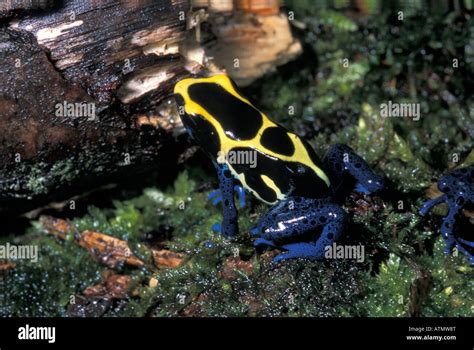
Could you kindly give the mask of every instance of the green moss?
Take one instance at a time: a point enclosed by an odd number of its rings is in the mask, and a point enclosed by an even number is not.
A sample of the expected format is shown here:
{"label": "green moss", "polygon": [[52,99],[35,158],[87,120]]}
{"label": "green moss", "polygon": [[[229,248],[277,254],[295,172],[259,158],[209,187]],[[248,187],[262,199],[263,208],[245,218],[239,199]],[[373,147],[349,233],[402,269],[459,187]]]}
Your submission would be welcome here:
{"label": "green moss", "polygon": [[466,259],[459,252],[447,257],[443,252],[444,246],[444,240],[439,236],[434,247],[433,255],[426,254],[420,259],[422,265],[426,270],[431,272],[433,280],[433,288],[423,308],[423,316],[437,317],[438,316],[454,317],[461,316],[471,317],[474,313],[474,287],[473,272]]}
{"label": "green moss", "polygon": [[16,264],[17,265],[4,279],[0,279],[0,313],[1,317],[12,316],[66,316],[66,306],[77,292],[100,281],[100,273],[103,268],[92,260],[86,251],[71,242],[59,243],[51,237],[38,237],[36,233],[31,233],[20,240],[12,238],[3,241],[19,244],[30,244],[38,246],[39,254],[38,262],[23,261]]}
{"label": "green moss", "polygon": [[408,316],[409,288],[416,274],[408,267],[400,262],[400,258],[391,253],[388,260],[381,265],[377,278],[368,278],[369,288],[368,294],[360,304],[362,309],[367,309],[367,316],[376,317],[395,317]]}
{"label": "green moss", "polygon": [[416,263],[409,264],[406,259],[402,259],[398,256],[391,254],[387,262],[383,263],[376,278],[370,275],[366,275],[367,283],[367,294],[359,304],[364,315],[371,316],[409,316],[409,301],[414,298],[411,288],[419,271],[425,271],[429,273],[429,293],[423,303],[421,316],[434,317],[439,316],[454,317],[461,316],[470,317],[474,311],[474,299],[472,292],[474,286],[472,280],[472,270],[468,267],[467,260],[460,256],[447,256],[443,253],[444,241],[439,236],[435,244],[433,254],[426,254],[416,259]]}

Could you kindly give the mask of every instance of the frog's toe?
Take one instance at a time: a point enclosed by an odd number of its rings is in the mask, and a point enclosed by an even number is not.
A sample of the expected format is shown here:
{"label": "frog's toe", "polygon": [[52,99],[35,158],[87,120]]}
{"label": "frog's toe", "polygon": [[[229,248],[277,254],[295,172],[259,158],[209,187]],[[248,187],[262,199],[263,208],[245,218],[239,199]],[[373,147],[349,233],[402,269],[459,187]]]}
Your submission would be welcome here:
{"label": "frog's toe", "polygon": [[468,258],[470,265],[474,265],[474,242],[458,237],[456,239],[456,249],[462,253]]}
{"label": "frog's toe", "polygon": [[221,233],[222,231],[222,225],[219,223],[215,223],[211,228],[211,230],[217,233]]}
{"label": "frog's toe", "polygon": [[267,246],[276,247],[275,243],[273,241],[261,238],[259,238],[255,240],[253,244],[256,247],[263,246]]}
{"label": "frog's toe", "polygon": [[357,183],[355,189],[356,192],[362,194],[370,194],[370,191],[361,183]]}
{"label": "frog's toe", "polygon": [[250,229],[250,235],[253,237],[258,237],[261,233],[261,229],[257,226]]}
{"label": "frog's toe", "polygon": [[[465,248],[460,244],[456,244],[456,249],[467,257],[468,260],[470,265],[474,265],[474,255],[471,253]],[[468,242],[470,243],[469,247],[473,247],[472,242]],[[461,243],[465,244],[464,242]]]}
{"label": "frog's toe", "polygon": [[443,253],[446,255],[450,255],[452,252],[452,248],[451,248],[447,246],[445,246],[444,250],[443,248]]}
{"label": "frog's toe", "polygon": [[468,241],[462,238],[459,238],[458,236],[457,240],[463,244],[469,247],[474,248],[474,242]]}
{"label": "frog's toe", "polygon": [[432,199],[429,200],[425,202],[419,212],[421,216],[425,216],[434,206],[443,202],[447,200],[447,196],[446,195],[442,195],[442,196]]}
{"label": "frog's toe", "polygon": [[213,205],[216,205],[222,201],[222,194],[220,190],[219,189],[217,190],[211,191],[208,195],[208,200],[210,200]]}
{"label": "frog's toe", "polygon": [[303,258],[313,260],[322,260],[322,255],[320,251],[319,251],[314,243],[294,243],[290,244],[286,244],[281,247],[288,250],[288,252],[280,254],[274,258],[273,262],[279,262],[283,260],[298,258]]}
{"label": "frog's toe", "polygon": [[244,187],[237,185],[234,186],[234,191],[237,192],[239,199],[239,204],[240,208],[244,208],[246,203],[246,199]]}
{"label": "frog's toe", "polygon": [[[222,201],[222,193],[220,189],[218,189],[210,192],[207,197],[215,207],[217,205]],[[246,207],[245,206],[246,202],[245,191],[243,187],[238,185],[234,185],[234,190],[238,195],[240,208]]]}

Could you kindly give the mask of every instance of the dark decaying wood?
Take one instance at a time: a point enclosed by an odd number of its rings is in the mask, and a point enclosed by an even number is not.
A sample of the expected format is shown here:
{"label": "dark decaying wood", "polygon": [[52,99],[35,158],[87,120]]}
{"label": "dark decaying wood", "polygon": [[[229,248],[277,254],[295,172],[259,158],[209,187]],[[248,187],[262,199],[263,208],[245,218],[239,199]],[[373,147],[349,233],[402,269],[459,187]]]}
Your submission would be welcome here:
{"label": "dark decaying wood", "polygon": [[[173,122],[161,117],[155,108],[157,103],[171,92],[175,81],[189,74],[175,47],[184,36],[186,23],[179,16],[182,11],[187,11],[187,0],[122,1],[110,0],[79,1],[63,0],[51,10],[16,15],[7,19],[7,25],[0,29],[0,214],[25,212],[53,199],[57,201],[109,182],[127,173],[139,173],[140,169],[166,162],[176,162],[180,153],[171,134]],[[60,105],[94,106],[94,116],[60,112]],[[161,148],[166,148],[167,152],[160,154]],[[144,103],[152,95],[154,100]]]}
{"label": "dark decaying wood", "polygon": [[32,33],[36,38],[38,43],[49,51],[50,58],[66,80],[80,85],[94,98],[103,104],[109,104],[113,98],[113,94],[120,84],[131,79],[143,69],[153,66],[161,67],[177,56],[177,45],[185,36],[185,21],[182,16],[187,9],[187,0],[129,0],[125,1],[109,0],[69,0],[58,10],[47,15],[31,17],[12,21],[11,27]]}
{"label": "dark decaying wood", "polygon": [[44,10],[51,9],[54,5],[54,0],[1,0],[0,5],[0,19],[12,16],[14,14],[23,12],[27,11]]}

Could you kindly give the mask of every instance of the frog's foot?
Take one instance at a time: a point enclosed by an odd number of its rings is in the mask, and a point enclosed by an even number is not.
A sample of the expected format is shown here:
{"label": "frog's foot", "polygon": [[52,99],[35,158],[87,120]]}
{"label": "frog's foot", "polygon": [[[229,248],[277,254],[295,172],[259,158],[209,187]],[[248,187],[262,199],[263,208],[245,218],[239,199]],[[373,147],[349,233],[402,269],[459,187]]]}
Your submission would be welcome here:
{"label": "frog's foot", "polygon": [[277,263],[283,260],[291,259],[296,258],[304,258],[312,260],[320,260],[325,256],[320,253],[314,243],[306,243],[302,242],[300,243],[295,243],[283,245],[281,247],[286,250],[288,250],[287,252],[280,254],[275,257],[273,261]]}
{"label": "frog's foot", "polygon": [[466,239],[461,238],[454,234],[454,229],[456,222],[456,218],[459,214],[462,208],[458,204],[451,201],[447,201],[450,209],[447,216],[443,220],[441,231],[442,236],[445,241],[446,245],[445,250],[444,249],[445,254],[450,254],[454,247],[460,252],[464,254],[468,259],[471,265],[474,264],[474,255],[472,252],[474,247],[474,243]]}
{"label": "frog's foot", "polygon": [[216,223],[212,225],[211,230],[217,233],[221,233],[222,231],[222,225],[220,223]]}
{"label": "frog's foot", "polygon": [[[221,201],[222,203],[222,194],[220,189],[216,189],[218,190],[211,191],[208,196],[208,200],[210,200],[213,205],[218,205]],[[238,194],[240,208],[244,208],[245,206],[246,200],[245,195],[245,191],[243,187],[239,185],[235,185],[234,187],[234,191]]]}
{"label": "frog's foot", "polygon": [[[257,232],[259,238],[256,242],[257,245],[268,245],[274,247],[280,247],[289,251],[282,254],[277,257],[276,261],[298,257],[319,260],[324,259],[324,251],[326,246],[331,246],[333,242],[339,238],[342,233],[345,222],[346,214],[340,206],[330,203],[324,200],[312,199],[307,199],[299,197],[291,197],[275,206],[259,221]],[[301,242],[280,244],[281,242],[290,240],[294,241],[307,236],[311,236],[309,243]],[[323,226],[322,233],[318,236],[317,229]]]}
{"label": "frog's foot", "polygon": [[423,206],[420,210],[419,212],[421,216],[425,216],[433,207],[443,202],[447,201],[447,196],[445,195],[443,195],[436,198],[426,201]]}
{"label": "frog's foot", "polygon": [[260,230],[258,226],[256,227],[254,227],[250,229],[250,235],[253,237],[258,237],[259,233],[260,235]]}
{"label": "frog's foot", "polygon": [[474,254],[473,254],[468,250],[474,251],[474,242],[468,241],[464,239],[458,237],[457,239],[456,237],[456,249],[462,253],[468,258],[470,265],[474,265]]}
{"label": "frog's foot", "polygon": [[272,241],[261,238],[259,238],[255,240],[253,244],[255,247],[264,246],[277,247],[277,245]]}
{"label": "frog's foot", "polygon": [[368,195],[371,193],[364,185],[360,183],[356,183],[355,190],[358,193]]}
{"label": "frog's foot", "polygon": [[332,187],[336,196],[347,190],[344,185],[344,180],[347,174],[351,175],[356,180],[356,191],[365,194],[370,194],[382,190],[384,187],[384,183],[383,178],[374,173],[366,162],[349,147],[341,144],[335,144],[330,147],[323,161],[325,169],[331,179]]}
{"label": "frog's foot", "polygon": [[326,247],[331,246],[334,241],[340,236],[344,227],[344,217],[342,220],[338,219],[333,219],[325,225],[321,235],[316,242],[304,243],[306,242],[287,244],[280,246],[289,251],[276,256],[273,262],[278,262],[283,260],[295,258],[303,258],[311,260],[324,260]]}

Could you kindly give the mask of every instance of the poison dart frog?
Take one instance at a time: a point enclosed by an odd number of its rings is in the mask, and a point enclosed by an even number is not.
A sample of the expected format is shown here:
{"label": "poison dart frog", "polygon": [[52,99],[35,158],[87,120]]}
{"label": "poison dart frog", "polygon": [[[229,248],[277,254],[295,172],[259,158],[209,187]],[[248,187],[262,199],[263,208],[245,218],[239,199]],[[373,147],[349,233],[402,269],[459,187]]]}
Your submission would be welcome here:
{"label": "poison dart frog", "polygon": [[449,211],[447,215],[443,220],[441,231],[442,236],[446,244],[445,253],[450,254],[454,247],[466,255],[471,265],[474,265],[474,242],[468,238],[467,232],[456,232],[456,219],[463,208],[467,208],[471,209],[474,204],[474,165],[457,169],[438,179],[438,187],[444,194],[436,198],[427,201],[420,210],[420,215],[425,216],[435,205],[445,202],[448,204]]}
{"label": "poison dart frog", "polygon": [[[256,227],[251,230],[251,234],[256,237],[255,246],[268,246],[287,250],[274,258],[275,262],[292,258],[323,259],[326,246],[332,245],[342,234],[347,215],[338,202],[349,186],[354,184],[357,191],[367,194],[380,190],[384,187],[383,178],[375,174],[363,159],[347,146],[338,144],[331,146],[322,162],[310,145],[303,139],[270,119],[241,94],[233,81],[226,75],[215,75],[210,77],[184,78],[175,85],[174,92],[183,124],[189,134],[211,159],[217,171],[219,190],[209,195],[214,203],[223,202],[223,224],[217,224],[212,228],[230,239],[238,234],[238,214],[234,199],[234,190],[238,192],[242,203],[245,190],[272,207],[260,219]],[[239,154],[254,154],[255,163],[230,161],[232,157],[222,157],[222,155]]]}

